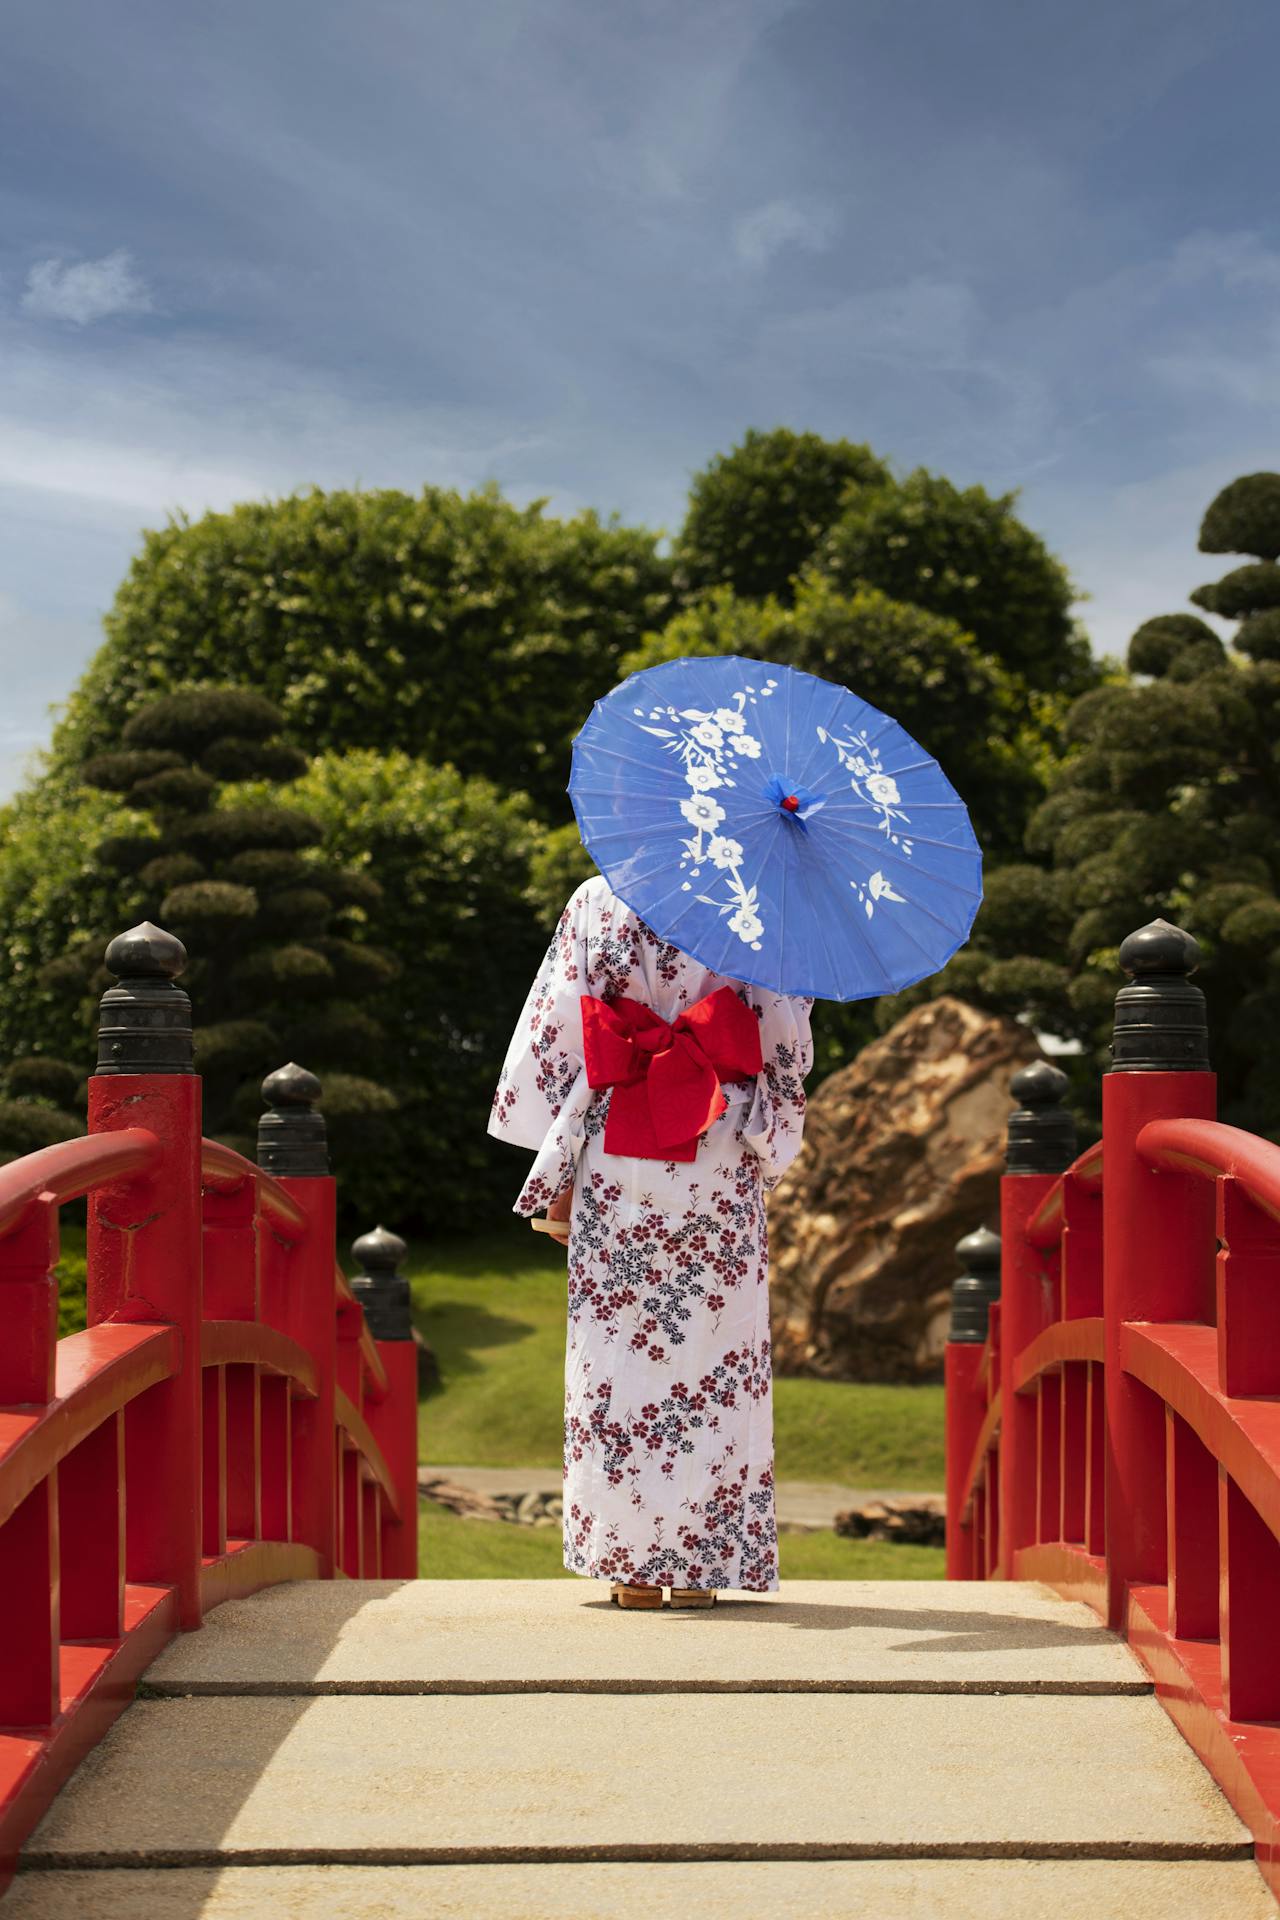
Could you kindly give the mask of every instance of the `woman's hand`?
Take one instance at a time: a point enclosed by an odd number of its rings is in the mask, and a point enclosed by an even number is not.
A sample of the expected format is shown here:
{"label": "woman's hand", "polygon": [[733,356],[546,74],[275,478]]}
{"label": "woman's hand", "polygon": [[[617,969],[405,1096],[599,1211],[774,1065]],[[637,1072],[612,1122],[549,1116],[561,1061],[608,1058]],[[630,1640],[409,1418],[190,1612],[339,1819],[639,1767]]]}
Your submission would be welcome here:
{"label": "woman's hand", "polygon": [[564,1233],[552,1235],[567,1247],[568,1243],[568,1224],[571,1216],[574,1188],[572,1183],[547,1206],[546,1215],[548,1221],[564,1222]]}

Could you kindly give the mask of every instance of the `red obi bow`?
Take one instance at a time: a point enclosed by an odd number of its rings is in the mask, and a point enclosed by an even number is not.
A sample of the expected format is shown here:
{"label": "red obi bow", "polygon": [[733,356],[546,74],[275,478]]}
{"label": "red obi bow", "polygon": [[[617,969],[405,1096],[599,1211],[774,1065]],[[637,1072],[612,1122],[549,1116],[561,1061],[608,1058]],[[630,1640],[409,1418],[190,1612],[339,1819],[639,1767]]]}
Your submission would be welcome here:
{"label": "red obi bow", "polygon": [[720,1116],[727,1104],[720,1083],[751,1078],[763,1069],[758,1020],[730,987],[722,987],[691,1006],[670,1025],[641,1002],[622,997],[608,1003],[594,996],[581,995],[585,1067],[591,1088],[615,1087],[606,1123],[604,1146],[607,1153],[667,1161],[693,1161],[701,1134]]}

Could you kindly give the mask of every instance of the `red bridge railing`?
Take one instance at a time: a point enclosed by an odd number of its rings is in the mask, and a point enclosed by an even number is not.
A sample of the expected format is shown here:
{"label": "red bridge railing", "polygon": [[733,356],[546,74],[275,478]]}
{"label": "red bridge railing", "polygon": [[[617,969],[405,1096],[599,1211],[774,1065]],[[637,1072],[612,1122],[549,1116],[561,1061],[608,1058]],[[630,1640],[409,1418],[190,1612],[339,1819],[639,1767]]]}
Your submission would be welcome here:
{"label": "red bridge railing", "polygon": [[[173,982],[186,959],[180,943],[148,924],[113,942],[106,959],[120,982],[104,997],[99,1070],[90,1081],[89,1135],[0,1166],[0,1891],[23,1841],[69,1773],[130,1700],[138,1677],[173,1633],[198,1627],[210,1607],[275,1582],[305,1578],[417,1575],[416,1370],[406,1283],[395,1271],[404,1244],[380,1229],[355,1243],[366,1270],[350,1283],[335,1265],[335,1197],[314,1077],[293,1065],[267,1078],[257,1165],[201,1136],[201,1081],[193,1071],[189,1000]],[[87,1197],[87,1329],[56,1339],[60,1205]]]}
{"label": "red bridge railing", "polygon": [[1280,1893],[1280,1147],[1217,1121],[1202,996],[1188,978],[1199,955],[1191,938],[1159,921],[1125,941],[1119,955],[1133,982],[1118,994],[1113,1069],[1104,1077],[1102,1142],[1076,1158],[1070,1124],[1059,1105],[1067,1077],[1044,1062],[1015,1075],[1008,1169],[1001,1186],[1001,1253],[993,1264],[985,1234],[960,1244],[971,1270],[958,1285],[947,1357],[948,1571],[951,1577],[1037,1579],[1088,1603],[1129,1642],[1150,1671],[1159,1698],[1254,1834],[1261,1870]]}

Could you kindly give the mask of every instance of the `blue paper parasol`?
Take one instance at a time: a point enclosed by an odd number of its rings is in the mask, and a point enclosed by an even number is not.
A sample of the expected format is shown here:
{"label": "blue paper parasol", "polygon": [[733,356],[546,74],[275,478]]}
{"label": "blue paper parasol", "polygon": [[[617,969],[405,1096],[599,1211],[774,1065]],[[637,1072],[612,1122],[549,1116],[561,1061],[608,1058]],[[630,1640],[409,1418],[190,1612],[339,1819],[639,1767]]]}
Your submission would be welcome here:
{"label": "blue paper parasol", "polygon": [[658,934],[718,973],[777,991],[844,1001],[895,992],[937,972],[966,939],[981,898],[981,855],[966,809],[938,766],[897,723],[843,687],[783,666],[721,656],[678,659],[635,674],[596,704],[575,742],[569,790],[583,841],[616,894]]}

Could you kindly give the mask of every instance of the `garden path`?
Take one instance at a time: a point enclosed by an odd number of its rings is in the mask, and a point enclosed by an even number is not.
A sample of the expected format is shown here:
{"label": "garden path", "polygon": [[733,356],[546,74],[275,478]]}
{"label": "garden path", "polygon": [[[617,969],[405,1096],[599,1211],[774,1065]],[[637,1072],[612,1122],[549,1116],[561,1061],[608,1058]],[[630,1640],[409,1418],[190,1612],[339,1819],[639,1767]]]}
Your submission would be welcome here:
{"label": "garden path", "polygon": [[601,1587],[546,1581],[387,1581],[280,1586],[217,1609],[201,1632],[173,1641],[148,1672],[139,1698],[89,1757],[31,1838],[5,1920],[243,1920],[263,1914],[392,1920],[441,1915],[537,1920],[736,1911],[775,1920],[943,1914],[950,1920],[1028,1920],[1088,1911],[1092,1920],[1260,1920],[1276,1911],[1253,1864],[1251,1838],[1154,1698],[1146,1671],[1088,1610],[1033,1584],[792,1582],[776,1597],[731,1596],[709,1613],[619,1614]]}

